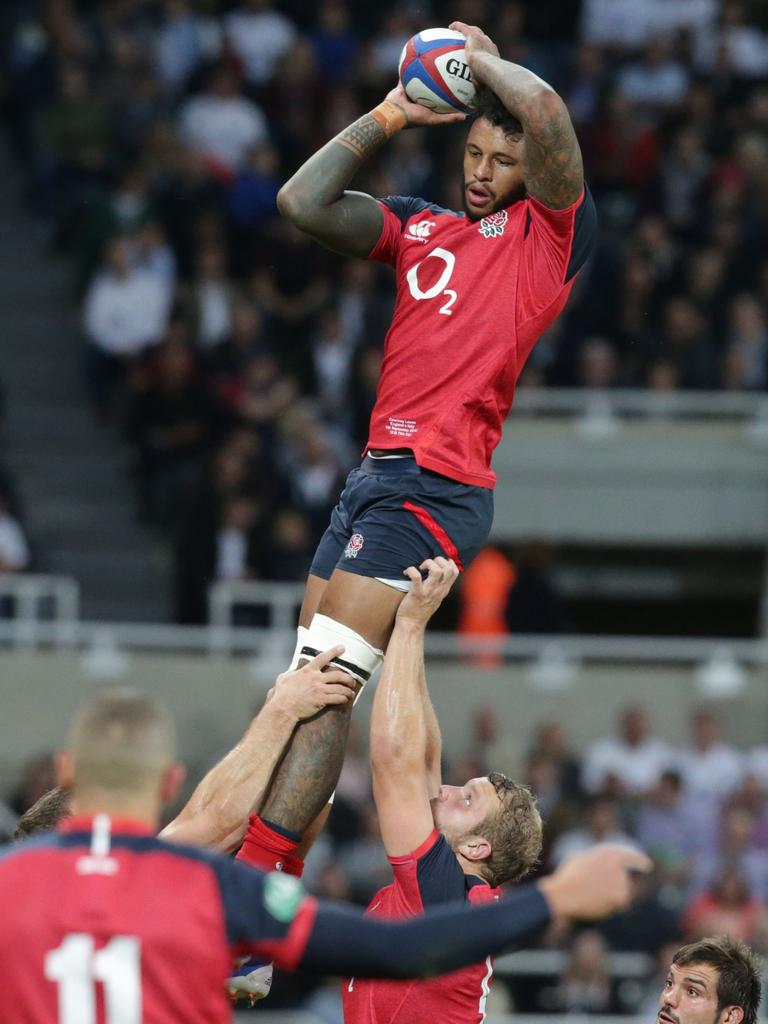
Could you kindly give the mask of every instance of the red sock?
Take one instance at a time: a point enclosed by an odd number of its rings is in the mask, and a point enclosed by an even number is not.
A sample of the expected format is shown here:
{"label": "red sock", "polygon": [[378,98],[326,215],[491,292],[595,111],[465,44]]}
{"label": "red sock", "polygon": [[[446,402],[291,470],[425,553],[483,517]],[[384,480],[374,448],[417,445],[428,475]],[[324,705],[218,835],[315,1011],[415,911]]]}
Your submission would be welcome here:
{"label": "red sock", "polygon": [[264,872],[281,871],[301,878],[304,867],[304,861],[294,854],[300,841],[287,838],[266,825],[258,815],[254,814],[249,817],[249,825],[242,845],[236,858]]}

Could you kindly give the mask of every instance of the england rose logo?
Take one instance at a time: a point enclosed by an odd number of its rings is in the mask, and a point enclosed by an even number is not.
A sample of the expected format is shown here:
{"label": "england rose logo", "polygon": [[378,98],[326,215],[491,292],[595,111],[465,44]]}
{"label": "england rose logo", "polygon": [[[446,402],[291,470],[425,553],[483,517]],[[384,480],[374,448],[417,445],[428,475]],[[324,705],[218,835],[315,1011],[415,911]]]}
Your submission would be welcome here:
{"label": "england rose logo", "polygon": [[507,210],[501,210],[482,218],[479,226],[479,230],[482,235],[487,238],[499,236],[503,235],[508,218]]}
{"label": "england rose logo", "polygon": [[356,558],[363,545],[364,541],[363,537],[360,533],[355,533],[350,538],[344,552],[344,558]]}

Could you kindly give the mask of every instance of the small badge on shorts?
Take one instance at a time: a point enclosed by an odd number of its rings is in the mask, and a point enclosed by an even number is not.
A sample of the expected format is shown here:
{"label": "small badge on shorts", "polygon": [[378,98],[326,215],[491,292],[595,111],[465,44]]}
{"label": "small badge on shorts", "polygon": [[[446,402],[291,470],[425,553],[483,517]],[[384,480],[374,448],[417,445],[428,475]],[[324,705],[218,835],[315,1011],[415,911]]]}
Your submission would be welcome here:
{"label": "small badge on shorts", "polygon": [[364,539],[361,533],[356,533],[351,536],[343,553],[345,558],[356,558],[363,545]]}

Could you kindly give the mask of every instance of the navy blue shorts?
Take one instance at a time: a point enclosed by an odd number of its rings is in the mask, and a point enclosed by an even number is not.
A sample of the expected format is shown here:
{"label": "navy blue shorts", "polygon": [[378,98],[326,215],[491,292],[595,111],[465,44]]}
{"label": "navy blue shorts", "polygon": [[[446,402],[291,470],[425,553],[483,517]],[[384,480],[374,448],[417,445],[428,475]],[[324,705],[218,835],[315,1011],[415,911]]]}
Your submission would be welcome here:
{"label": "navy blue shorts", "polygon": [[450,557],[464,570],[485,544],[493,520],[493,492],[489,489],[460,483],[420,467],[412,457],[376,460],[366,455],[360,467],[351,471],[327,529],[316,551],[310,572],[327,580],[336,568],[370,577],[407,582],[402,572],[410,565],[419,566],[425,559],[440,556]]}

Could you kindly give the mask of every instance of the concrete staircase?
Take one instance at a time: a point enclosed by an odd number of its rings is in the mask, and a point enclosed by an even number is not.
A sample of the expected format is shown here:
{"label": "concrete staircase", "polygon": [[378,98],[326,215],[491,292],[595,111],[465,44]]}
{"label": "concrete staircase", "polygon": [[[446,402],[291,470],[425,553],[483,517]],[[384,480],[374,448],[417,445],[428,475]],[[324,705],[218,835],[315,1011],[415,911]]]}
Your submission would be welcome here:
{"label": "concrete staircase", "polygon": [[6,444],[9,464],[19,489],[37,571],[74,576],[81,584],[82,616],[85,620],[158,622],[170,619],[170,558],[165,544],[135,520],[134,489],[126,472],[127,454],[118,439],[95,422],[85,401],[80,372],[81,347],[80,314],[73,297],[72,275],[65,261],[55,262],[47,255],[41,229],[17,201],[20,190],[12,162],[0,143],[0,375],[7,398]]}

